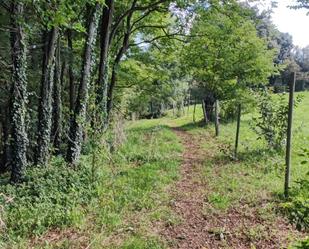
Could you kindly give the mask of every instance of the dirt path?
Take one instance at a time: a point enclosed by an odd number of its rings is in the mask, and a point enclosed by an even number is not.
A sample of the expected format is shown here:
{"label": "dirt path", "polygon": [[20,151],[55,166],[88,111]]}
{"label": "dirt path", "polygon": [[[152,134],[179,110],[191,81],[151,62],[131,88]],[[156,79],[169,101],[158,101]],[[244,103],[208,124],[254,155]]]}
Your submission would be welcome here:
{"label": "dirt path", "polygon": [[201,211],[203,207],[203,193],[204,185],[199,180],[199,176],[204,158],[205,158],[204,151],[201,149],[200,144],[195,138],[179,128],[174,128],[175,133],[180,137],[185,148],[183,155],[183,160],[181,172],[181,179],[172,191],[172,195],[174,198],[173,208],[178,216],[183,219],[180,225],[168,227],[163,233],[166,238],[170,241],[172,248],[202,248],[202,246],[207,245],[207,239],[205,236],[205,226],[206,222]]}
{"label": "dirt path", "polygon": [[[200,138],[178,128],[172,128],[181,139],[185,149],[182,155],[183,159],[181,173],[181,178],[174,187],[170,190],[173,200],[171,205],[173,210],[181,220],[179,224],[167,226],[163,228],[161,234],[168,242],[170,248],[185,249],[198,249],[235,248],[239,249],[244,248],[287,248],[283,245],[289,244],[289,237],[302,237],[284,220],[280,218],[269,224],[258,217],[256,207],[250,207],[245,203],[239,208],[230,208],[225,214],[205,214],[205,205],[208,206],[206,193],[207,187],[206,179],[201,176],[205,160],[211,160],[214,156],[211,151],[201,148],[202,141],[215,142],[212,136]],[[262,202],[259,208],[264,208]],[[260,225],[263,229],[259,231]],[[251,232],[257,233],[252,235]]]}

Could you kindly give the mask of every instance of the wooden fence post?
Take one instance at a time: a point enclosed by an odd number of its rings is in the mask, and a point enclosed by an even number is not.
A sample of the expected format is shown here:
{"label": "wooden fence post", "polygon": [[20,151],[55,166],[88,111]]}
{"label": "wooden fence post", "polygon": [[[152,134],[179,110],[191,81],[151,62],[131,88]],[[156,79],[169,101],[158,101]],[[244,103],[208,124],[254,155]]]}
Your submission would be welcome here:
{"label": "wooden fence post", "polygon": [[289,197],[290,174],[291,162],[291,153],[292,133],[293,114],[294,102],[294,96],[296,77],[296,72],[292,73],[291,78],[289,84],[289,101],[288,120],[287,134],[286,147],[286,162],[285,179],[284,190],[284,194],[287,199],[288,195]]}
{"label": "wooden fence post", "polygon": [[208,123],[208,119],[207,117],[206,108],[205,101],[203,100],[202,99],[202,104],[204,119],[205,125],[209,124]]}
{"label": "wooden fence post", "polygon": [[219,134],[219,100],[216,100],[215,103],[215,129],[216,135],[218,138]]}
{"label": "wooden fence post", "polygon": [[193,116],[193,122],[196,123],[196,103],[197,105],[196,101],[197,103],[196,99],[194,103]]}
{"label": "wooden fence post", "polygon": [[236,136],[235,143],[234,158],[235,159],[237,159],[238,147],[239,141],[240,129],[241,113],[241,104],[238,104],[238,109],[237,124]]}

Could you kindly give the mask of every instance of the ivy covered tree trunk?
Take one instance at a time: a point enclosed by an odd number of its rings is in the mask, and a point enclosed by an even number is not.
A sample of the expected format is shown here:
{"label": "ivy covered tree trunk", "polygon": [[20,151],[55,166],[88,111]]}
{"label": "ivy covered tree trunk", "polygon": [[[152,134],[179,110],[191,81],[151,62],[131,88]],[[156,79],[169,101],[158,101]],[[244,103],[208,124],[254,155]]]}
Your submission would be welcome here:
{"label": "ivy covered tree trunk", "polygon": [[1,118],[0,122],[1,122],[1,146],[0,152],[1,150],[0,157],[0,173],[6,172],[10,167],[11,165],[12,160],[12,156],[10,142],[10,136],[11,124],[10,119],[6,118],[10,116],[9,111],[9,106],[7,105],[2,109],[0,114]]}
{"label": "ivy covered tree trunk", "polygon": [[58,33],[58,27],[54,27],[44,35],[46,37],[43,39],[45,44],[43,63],[41,85],[41,91],[39,104],[38,119],[38,135],[37,146],[36,163],[43,166],[46,165],[49,158],[50,150],[51,127],[52,125],[52,97],[54,78],[55,57],[55,53],[57,45]]}
{"label": "ivy covered tree trunk", "polygon": [[101,22],[101,36],[100,43],[101,47],[100,56],[100,61],[98,78],[96,98],[96,105],[98,108],[98,113],[96,117],[101,124],[101,128],[105,128],[107,124],[107,101],[108,79],[108,55],[110,38],[112,19],[113,19],[114,5],[114,0],[106,0],[105,3],[106,4],[103,9],[103,12]]}
{"label": "ivy covered tree trunk", "polygon": [[62,83],[64,75],[64,69],[65,65],[64,64],[62,68],[61,66],[60,55],[60,39],[58,39],[58,44],[57,49],[55,66],[54,75],[53,96],[52,115],[52,140],[55,152],[56,155],[60,153],[61,140],[62,128],[62,102],[61,95],[62,87]]}
{"label": "ivy covered tree trunk", "polygon": [[70,110],[71,114],[73,114],[75,105],[75,81],[73,68],[74,62],[73,45],[72,36],[72,32],[73,31],[69,30],[67,32],[68,43],[69,53],[69,65],[68,63],[69,71],[69,92]]}
{"label": "ivy covered tree trunk", "polygon": [[4,146],[3,131],[3,119],[1,115],[1,112],[0,115],[0,173],[4,172],[5,170],[5,165],[4,167],[5,163],[3,157]]}
{"label": "ivy covered tree trunk", "polygon": [[21,18],[23,15],[23,4],[19,1],[13,1],[11,5],[11,27],[12,25],[11,37],[12,70],[12,76],[11,109],[10,108],[11,115],[12,137],[11,145],[12,151],[12,167],[11,182],[19,182],[22,180],[23,172],[27,165],[27,159],[26,155],[28,142],[25,124],[26,114],[27,89],[26,68],[26,49],[24,29],[23,30]]}
{"label": "ivy covered tree trunk", "polygon": [[88,91],[91,73],[92,63],[92,53],[94,48],[96,37],[96,32],[99,16],[100,9],[100,4],[97,2],[90,17],[88,29],[88,33],[85,46],[83,60],[83,65],[81,79],[78,91],[77,99],[76,99],[74,115],[71,121],[70,126],[70,135],[68,146],[67,157],[67,161],[73,165],[77,163],[80,157],[83,138],[83,128],[86,121],[86,111],[88,99]]}

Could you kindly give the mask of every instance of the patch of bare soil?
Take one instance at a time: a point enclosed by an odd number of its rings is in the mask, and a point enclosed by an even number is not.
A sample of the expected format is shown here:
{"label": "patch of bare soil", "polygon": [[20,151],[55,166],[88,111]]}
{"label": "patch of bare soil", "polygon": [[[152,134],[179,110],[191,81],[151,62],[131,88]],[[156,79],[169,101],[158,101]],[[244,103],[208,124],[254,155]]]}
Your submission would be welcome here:
{"label": "patch of bare soil", "polygon": [[[208,205],[205,197],[205,193],[207,189],[207,182],[203,182],[201,175],[204,160],[210,160],[216,155],[213,152],[204,150],[201,146],[200,138],[178,128],[174,128],[175,133],[180,137],[185,148],[182,161],[181,178],[170,191],[173,200],[171,203],[173,211],[183,220],[180,224],[168,224],[161,229],[160,233],[168,242],[170,248],[185,249],[198,249],[235,248],[239,249],[246,248],[286,248],[289,243],[291,238],[302,237],[301,234],[296,231],[283,219],[279,217],[275,221],[263,220],[257,213],[257,207],[251,207],[245,203],[236,208],[231,208],[225,213],[218,213],[205,214],[204,207]],[[206,139],[212,142],[213,138],[209,135]],[[261,203],[259,209],[263,208],[263,203]]]}
{"label": "patch of bare soil", "polygon": [[43,235],[39,237],[35,237],[31,239],[30,243],[29,248],[37,248],[38,246],[43,247],[47,245],[53,245],[53,248],[60,248],[64,247],[64,243],[70,243],[70,248],[91,248],[87,246],[90,244],[88,235],[84,234],[73,229],[67,229],[63,230],[59,229],[54,229],[47,232]]}

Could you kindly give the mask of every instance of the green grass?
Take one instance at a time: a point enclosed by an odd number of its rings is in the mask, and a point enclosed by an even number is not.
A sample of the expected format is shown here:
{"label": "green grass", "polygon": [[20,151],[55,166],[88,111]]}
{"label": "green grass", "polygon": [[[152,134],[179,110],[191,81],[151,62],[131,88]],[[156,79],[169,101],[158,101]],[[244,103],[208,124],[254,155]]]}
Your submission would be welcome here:
{"label": "green grass", "polygon": [[[162,205],[169,200],[165,188],[179,178],[179,155],[182,151],[182,147],[177,137],[168,127],[145,121],[133,124],[126,130],[127,138],[123,145],[111,156],[102,151],[100,155],[96,155],[96,180],[92,185],[92,176],[91,155],[84,157],[80,168],[76,171],[67,169],[64,163],[52,164],[46,169],[34,169],[28,171],[29,182],[18,188],[3,184],[0,190],[7,198],[12,198],[12,202],[6,202],[5,198],[0,198],[0,205],[4,208],[1,217],[6,226],[2,231],[0,241],[0,248],[28,248],[30,236],[35,248],[84,248],[90,244],[92,248],[162,248],[162,241],[150,231],[152,222],[173,222],[173,214]],[[52,235],[56,237],[55,241],[49,242],[48,238]],[[66,233],[73,235],[71,239]],[[80,239],[74,239],[74,234]],[[59,173],[61,177],[56,177]]]}

